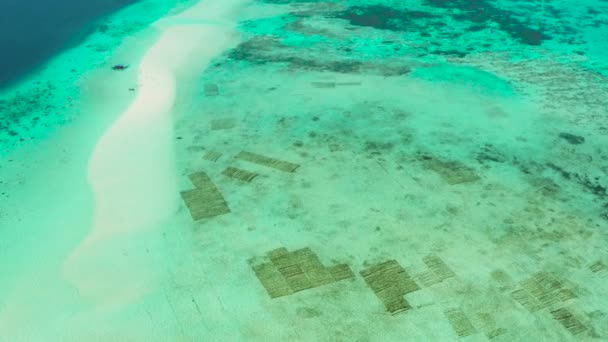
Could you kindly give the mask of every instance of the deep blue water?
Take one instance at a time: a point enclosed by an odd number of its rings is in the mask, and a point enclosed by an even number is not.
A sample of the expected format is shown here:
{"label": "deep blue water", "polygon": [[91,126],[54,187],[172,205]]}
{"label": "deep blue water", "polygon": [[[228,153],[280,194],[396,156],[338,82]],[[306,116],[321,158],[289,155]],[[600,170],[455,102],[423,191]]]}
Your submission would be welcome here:
{"label": "deep blue water", "polygon": [[93,28],[92,23],[99,18],[138,0],[0,0],[0,88],[7,86],[34,69],[46,60],[86,36]]}

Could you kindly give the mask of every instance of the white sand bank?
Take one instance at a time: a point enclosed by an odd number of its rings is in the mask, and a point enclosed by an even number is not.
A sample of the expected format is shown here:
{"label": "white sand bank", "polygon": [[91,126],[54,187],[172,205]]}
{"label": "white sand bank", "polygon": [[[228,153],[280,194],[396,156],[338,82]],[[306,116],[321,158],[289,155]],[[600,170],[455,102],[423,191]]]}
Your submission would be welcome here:
{"label": "white sand bank", "polygon": [[[92,221],[93,199],[87,180],[87,163],[96,141],[110,124],[133,100],[134,94],[127,89],[136,83],[136,69],[120,73],[108,72],[107,66],[114,61],[128,60],[138,63],[144,53],[159,37],[154,30],[144,30],[132,36],[120,39],[108,59],[99,60],[99,53],[89,48],[105,40],[93,35],[83,44],[58,56],[48,65],[49,74],[34,75],[32,82],[51,82],[64,92],[49,100],[49,104],[61,109],[60,116],[70,118],[70,122],[54,128],[37,127],[48,131],[45,136],[19,146],[0,161],[1,192],[6,194],[0,202],[0,258],[3,262],[3,272],[0,276],[0,292],[4,294],[0,306],[0,341],[35,341],[48,340],[65,330],[62,325],[66,318],[82,308],[82,301],[77,291],[64,279],[61,269],[67,254],[81,241]],[[64,95],[75,99],[62,107]],[[86,71],[76,74],[70,72],[70,67]],[[127,11],[116,14],[116,19],[131,13]],[[26,80],[20,87],[26,88],[30,86]],[[71,75],[61,74],[67,70]]]}
{"label": "white sand bank", "polygon": [[[95,305],[125,304],[159,285],[153,281],[159,272],[145,251],[159,234],[154,228],[176,210],[178,202],[177,178],[172,147],[173,138],[171,112],[176,93],[176,79],[181,72],[200,73],[212,59],[237,43],[233,18],[236,9],[246,1],[239,0],[214,0],[201,2],[179,15],[161,20],[157,23],[163,30],[161,37],[145,55],[139,67],[139,92],[135,100],[97,143],[89,163],[89,180],[94,193],[95,203],[94,221],[90,232],[68,258],[64,266],[65,275],[78,289],[80,294],[89,298]],[[186,24],[180,24],[180,19],[188,19]],[[223,25],[206,24],[210,21]]]}

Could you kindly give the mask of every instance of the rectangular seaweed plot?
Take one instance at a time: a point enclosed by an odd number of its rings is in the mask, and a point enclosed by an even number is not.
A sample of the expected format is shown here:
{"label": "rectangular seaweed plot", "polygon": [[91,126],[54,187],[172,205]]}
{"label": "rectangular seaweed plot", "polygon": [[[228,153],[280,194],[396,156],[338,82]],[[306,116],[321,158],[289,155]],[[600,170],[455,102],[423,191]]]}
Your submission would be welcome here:
{"label": "rectangular seaweed plot", "polygon": [[228,167],[221,173],[224,175],[230,178],[236,179],[247,182],[251,182],[254,178],[258,176],[258,174],[256,173],[240,169],[233,167]]}
{"label": "rectangular seaweed plot", "polygon": [[293,292],[283,276],[272,264],[268,263],[264,264],[253,266],[254,272],[259,280],[270,296],[271,298],[275,298],[292,294]]}
{"label": "rectangular seaweed plot", "polygon": [[203,157],[203,159],[210,161],[215,162],[222,156],[222,153],[215,151],[208,151]]}
{"label": "rectangular seaweed plot", "polygon": [[547,272],[540,272],[533,275],[531,278],[521,282],[522,288],[536,298],[539,302],[542,308],[544,308],[561,301],[559,293],[562,288],[561,283],[554,278]]}
{"label": "rectangular seaweed plot", "polygon": [[198,172],[188,175],[188,177],[191,182],[196,188],[203,189],[213,189],[211,188],[217,189],[215,185],[210,178],[206,173],[201,171],[202,172]]}
{"label": "rectangular seaweed plot", "polygon": [[204,85],[204,94],[209,97],[214,97],[219,95],[219,87],[215,84],[208,84]]}
{"label": "rectangular seaweed plot", "polygon": [[353,272],[348,265],[344,264],[339,264],[341,265],[332,266],[327,268],[328,271],[332,276],[335,282],[348,279],[353,279],[355,276]]}
{"label": "rectangular seaweed plot", "polygon": [[604,274],[608,273],[608,266],[606,266],[600,259],[589,266],[589,268],[593,273],[600,274]]}
{"label": "rectangular seaweed plot", "polygon": [[445,161],[432,158],[427,159],[423,159],[423,165],[427,168],[439,174],[448,184],[452,185],[477,181],[480,178],[473,169],[457,161]]}
{"label": "rectangular seaweed plot", "polygon": [[444,281],[445,280],[456,276],[454,272],[449,268],[441,258],[437,256],[432,254],[427,256],[423,258],[423,261],[427,266],[429,270],[420,275],[420,279],[422,283],[426,286],[430,286]]}
{"label": "rectangular seaweed plot", "polygon": [[195,221],[201,219],[213,217],[229,213],[230,210],[222,194],[211,180],[205,172],[200,172],[189,175],[191,182],[195,185],[196,189],[181,191],[181,196],[189,210],[192,217]]}
{"label": "rectangular seaweed plot", "polygon": [[336,87],[336,83],[334,82],[312,82],[311,85],[317,88],[334,88]]}
{"label": "rectangular seaweed plot", "polygon": [[272,263],[282,275],[285,280],[291,289],[296,292],[311,288],[313,287],[313,284],[307,276],[300,264],[298,257],[292,253],[274,253],[269,256]]}
{"label": "rectangular seaweed plot", "polygon": [[449,309],[444,312],[450,324],[457,335],[461,337],[469,336],[477,332],[463,311],[459,308],[452,308],[454,309]]}
{"label": "rectangular seaweed plot", "polygon": [[195,221],[207,218],[209,218],[229,213],[231,212],[223,197],[219,191],[207,191],[203,189],[194,189],[192,190],[182,191],[181,196],[189,210],[192,217]]}
{"label": "rectangular seaweed plot", "polygon": [[529,278],[520,282],[521,288],[512,292],[512,296],[516,301],[530,312],[534,312],[548,307],[554,304],[566,301],[571,299],[576,298],[576,294],[571,290],[563,287],[562,283],[548,272],[543,271],[534,274]]}
{"label": "rectangular seaweed plot", "polygon": [[565,308],[561,308],[550,312],[554,319],[558,321],[569,331],[574,335],[579,334],[583,332],[588,329],[567,309]]}
{"label": "rectangular seaweed plot", "polygon": [[385,262],[372,266],[360,272],[366,283],[383,303],[387,311],[394,315],[395,314],[411,309],[411,305],[402,297],[407,294],[419,290],[418,286],[411,278],[405,270],[396,260],[390,260]]}
{"label": "rectangular seaweed plot", "polygon": [[212,120],[210,126],[211,130],[225,130],[234,128],[236,126],[236,122],[234,119],[230,118],[225,118],[223,119],[216,119]]}
{"label": "rectangular seaweed plot", "polygon": [[492,315],[488,313],[483,312],[477,314],[477,318],[472,326],[479,328],[478,329],[485,334],[488,339],[492,339],[505,333],[506,333],[506,329],[498,327],[495,320]]}
{"label": "rectangular seaweed plot", "polygon": [[304,248],[293,252],[294,258],[299,261],[299,264],[301,268],[307,276],[313,287],[325,285],[342,279],[335,279],[331,270],[333,269],[324,266],[310,248]]}
{"label": "rectangular seaweed plot", "polygon": [[512,292],[511,297],[523,307],[530,312],[535,312],[542,308],[542,304],[535,298],[524,289],[520,289]]}
{"label": "rectangular seaweed plot", "polygon": [[318,287],[346,279],[350,279],[354,278],[354,274],[347,265],[338,265],[331,267],[327,267],[323,266],[316,255],[309,248],[305,248],[291,252],[284,248],[280,248],[266,253],[270,262],[261,265],[253,266],[254,272],[267,291],[271,298],[275,298],[288,295],[311,288]]}
{"label": "rectangular seaweed plot", "polygon": [[264,166],[276,169],[281,171],[288,172],[294,172],[300,165],[276,159],[253,153],[244,151],[241,151],[236,157],[236,158]]}

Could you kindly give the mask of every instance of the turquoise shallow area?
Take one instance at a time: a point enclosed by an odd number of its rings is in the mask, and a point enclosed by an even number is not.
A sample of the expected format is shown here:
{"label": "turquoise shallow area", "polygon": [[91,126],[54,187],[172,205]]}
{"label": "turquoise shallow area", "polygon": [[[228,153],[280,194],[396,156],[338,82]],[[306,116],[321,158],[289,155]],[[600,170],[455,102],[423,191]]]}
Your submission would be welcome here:
{"label": "turquoise shallow area", "polygon": [[78,45],[78,40],[83,38],[89,33],[88,29],[94,26],[94,21],[100,17],[133,3],[133,0],[100,0],[93,3],[86,4],[82,2],[70,0],[62,0],[51,2],[33,0],[28,2],[6,1],[0,3],[0,49],[2,53],[0,57],[0,88],[16,82],[19,77],[35,68],[41,62],[71,45]]}
{"label": "turquoise shallow area", "polygon": [[[98,329],[102,340],[215,341],[597,341],[608,340],[608,151],[608,56],[605,39],[608,28],[608,1],[417,0],[413,1],[343,1],[259,0],[245,4],[237,29],[242,40],[202,69],[179,74],[175,102],[172,107],[174,164],[181,192],[174,195],[180,207],[162,223],[152,239],[100,251],[121,263],[100,267],[97,275],[112,274],[112,268],[141,270],[152,265],[159,278],[151,280],[152,292],[121,309],[94,311],[107,326]],[[82,114],[76,93],[34,84],[47,75],[43,73],[20,93],[11,93],[0,105],[14,113],[2,142],[7,149],[18,148],[21,137],[34,147],[57,127],[68,127]],[[101,69],[118,60],[111,45],[130,33],[130,27],[111,23],[99,30],[100,40],[82,47]],[[72,97],[74,114],[38,130],[21,108],[38,112]],[[60,299],[40,313],[77,311],[87,306],[74,294],[76,304],[63,306]],[[132,21],[126,11],[119,22],[145,28],[154,16]],[[60,74],[64,79],[82,80],[78,75]],[[31,104],[27,98],[53,98]],[[83,323],[77,331],[96,331]],[[156,16],[169,8],[154,7]]]}
{"label": "turquoise shallow area", "polygon": [[[186,175],[203,170],[216,182],[232,208],[232,214],[198,222],[181,242],[194,240],[196,245],[222,244],[224,252],[196,249],[195,265],[223,254],[235,266],[245,254],[253,265],[264,265],[281,246],[291,250],[309,247],[323,260],[348,263],[355,274],[354,281],[323,290],[308,290],[275,299],[263,290],[263,271],[254,276],[243,269],[242,278],[214,288],[230,299],[232,292],[258,282],[258,294],[248,299],[243,313],[226,315],[237,319],[235,339],[273,339],[289,336],[297,340],[421,341],[484,340],[516,341],[535,340],[601,340],[607,338],[605,299],[608,247],[606,238],[608,194],[607,143],[606,56],[597,52],[597,32],[606,29],[608,8],[603,2],[576,3],[561,1],[425,1],[262,1],[283,11],[277,16],[241,22],[242,43],[205,71],[191,96],[200,98],[178,110],[176,145],[184,175],[184,190],[189,187]],[[302,164],[293,175],[283,175],[239,160],[240,150],[253,151]],[[421,290],[400,290],[399,276],[386,276],[384,285],[370,283],[364,274],[390,260],[396,260]],[[248,183],[226,177],[226,167],[236,167],[259,175]],[[405,313],[389,314],[403,297],[407,301]],[[444,281],[425,278],[444,271],[451,275]],[[450,270],[432,263],[433,256],[439,256]],[[217,85],[219,96],[203,91]]]}
{"label": "turquoise shallow area", "polygon": [[92,32],[81,44],[62,51],[37,68],[29,75],[25,75],[22,81],[9,87],[5,87],[0,90],[0,156],[4,156],[18,147],[42,140],[63,125],[88,114],[82,111],[82,102],[83,84],[89,75],[100,69],[110,69],[113,63],[128,63],[129,61],[120,60],[116,53],[116,49],[124,39],[136,34],[180,4],[187,4],[193,2],[188,0],[147,0],[138,2],[121,10],[117,14],[109,15],[90,24]]}

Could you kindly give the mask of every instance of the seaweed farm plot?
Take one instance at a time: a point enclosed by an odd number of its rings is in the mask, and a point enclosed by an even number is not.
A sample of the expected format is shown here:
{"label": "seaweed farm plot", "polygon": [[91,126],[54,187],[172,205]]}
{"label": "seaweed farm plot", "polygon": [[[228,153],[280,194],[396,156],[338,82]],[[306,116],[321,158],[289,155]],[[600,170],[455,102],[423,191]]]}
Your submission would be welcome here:
{"label": "seaweed farm plot", "polygon": [[196,189],[182,191],[181,196],[189,210],[193,220],[197,221],[202,219],[209,218],[230,213],[230,209],[227,204],[222,194],[206,173],[202,172],[198,172],[188,176]]}
{"label": "seaweed farm plot", "polygon": [[403,297],[409,293],[420,289],[413,279],[409,275],[406,270],[401,267],[396,260],[390,260],[374,266],[373,266],[359,272],[368,285],[377,296],[384,304],[388,312],[395,314],[411,309],[410,305]]}
{"label": "seaweed farm plot", "polygon": [[441,258],[436,255],[428,255],[423,258],[423,262],[425,263],[429,270],[417,275],[420,282],[426,286],[431,286],[435,284],[440,283],[448,279],[457,276],[445,263]]}
{"label": "seaweed farm plot", "polygon": [[453,328],[456,334],[460,337],[465,337],[476,333],[477,332],[471,323],[468,318],[462,310],[458,308],[453,308],[445,311],[444,313],[448,319],[450,324]]}
{"label": "seaweed farm plot", "polygon": [[264,166],[278,170],[286,172],[294,172],[300,165],[278,159],[273,158],[251,152],[241,151],[235,158],[240,159],[246,161]]}
{"label": "seaweed farm plot", "polygon": [[608,266],[605,264],[600,260],[593,262],[589,267],[590,270],[595,274],[602,277],[607,277],[608,275]]}
{"label": "seaweed farm plot", "polygon": [[[506,333],[507,331],[504,327],[499,327],[494,317],[490,313],[484,312],[480,312],[475,315],[472,319],[473,325],[475,327],[480,331],[484,333],[487,338],[492,339],[496,337],[500,336]],[[465,332],[473,331],[469,328],[470,329],[464,329]]]}
{"label": "seaweed farm plot", "polygon": [[[283,171],[293,173],[300,165],[248,152],[240,152],[234,158],[238,160],[244,160],[248,162]],[[255,178],[261,174],[232,166],[228,166],[220,173],[229,178],[230,178],[250,183]],[[224,153],[213,150],[208,150],[202,157],[203,160],[216,163],[223,155]],[[190,175],[191,179],[197,179],[200,177]]]}
{"label": "seaweed farm plot", "polygon": [[576,297],[575,293],[570,289],[563,287],[562,283],[547,272],[538,272],[528,279],[521,282],[521,289],[512,292],[512,297],[520,304],[529,311],[534,312],[549,307],[554,304],[567,301]]}
{"label": "seaweed farm plot", "polygon": [[571,301],[577,298],[576,294],[570,289],[564,286],[561,282],[548,272],[542,271],[532,275],[529,279],[523,280],[520,284],[522,288],[515,291],[511,294],[515,301],[532,313],[546,309],[550,312],[551,316],[561,324],[566,329],[574,335],[580,334],[586,331],[587,327],[576,317],[566,305],[571,306]]}
{"label": "seaweed farm plot", "polygon": [[223,119],[216,119],[211,121],[211,130],[226,130],[234,128],[236,125],[236,121],[232,118],[225,118]]}
{"label": "seaweed farm plot", "polygon": [[224,175],[228,177],[240,180],[247,182],[251,182],[252,180],[258,176],[258,174],[256,173],[240,169],[233,167],[228,167],[221,173]]}
{"label": "seaweed farm plot", "polygon": [[559,321],[562,326],[574,335],[577,335],[587,330],[587,329],[568,309],[564,308],[561,308],[551,311],[551,314],[555,320]]}
{"label": "seaweed farm plot", "polygon": [[209,151],[205,153],[202,158],[205,160],[213,162],[217,162],[222,156],[223,155],[221,152],[215,151]]}
{"label": "seaweed farm plot", "polygon": [[206,84],[204,87],[204,92],[205,96],[212,97],[218,96],[220,94],[218,85],[214,84]]}
{"label": "seaweed farm plot", "polygon": [[268,262],[264,263],[252,264],[252,268],[261,283],[271,297],[274,298],[291,295],[297,292],[334,283],[342,280],[354,278],[354,274],[348,266],[343,264],[327,267],[323,265],[315,254],[308,248],[300,249],[289,253],[286,248],[280,248],[267,253]]}
{"label": "seaweed farm plot", "polygon": [[311,85],[316,88],[333,88],[345,86],[359,86],[363,84],[360,82],[324,82],[318,81],[316,82],[312,82]]}
{"label": "seaweed farm plot", "polygon": [[481,178],[469,167],[459,162],[453,161],[445,161],[426,156],[421,158],[424,167],[435,172],[449,184],[454,185],[463,183],[474,182]]}

